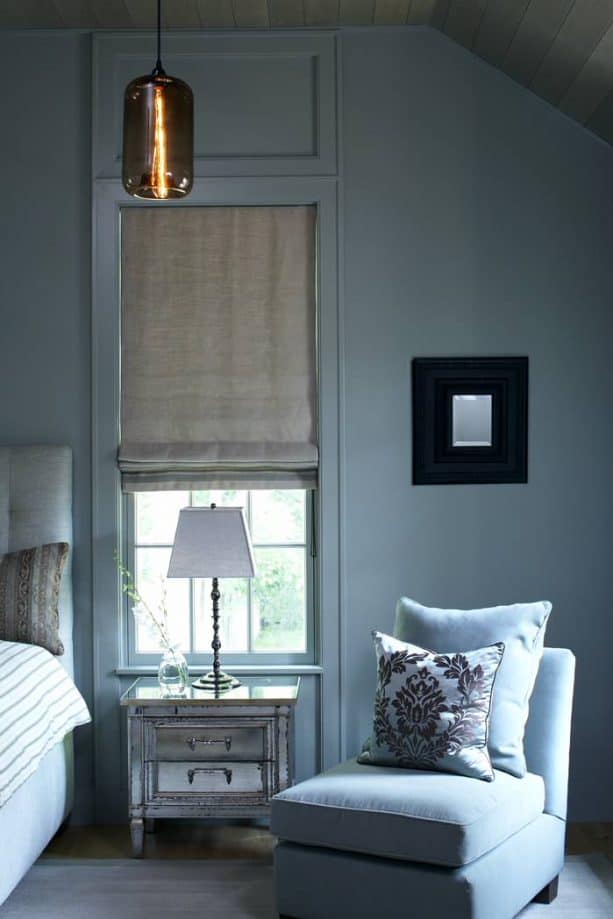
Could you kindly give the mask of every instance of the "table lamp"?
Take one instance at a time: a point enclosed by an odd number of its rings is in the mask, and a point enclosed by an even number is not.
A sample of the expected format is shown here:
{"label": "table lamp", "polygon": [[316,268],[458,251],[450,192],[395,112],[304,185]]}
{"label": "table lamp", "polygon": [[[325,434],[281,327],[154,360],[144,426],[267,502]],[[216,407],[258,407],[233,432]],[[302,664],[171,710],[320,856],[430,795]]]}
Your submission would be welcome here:
{"label": "table lamp", "polygon": [[213,670],[193,683],[193,687],[220,692],[240,685],[240,681],[221,670],[220,655],[221,642],[219,638],[219,578],[250,578],[255,576],[255,564],[248,529],[242,508],[232,507],[219,507],[212,503],[210,507],[185,507],[180,512],[168,572],[168,578],[212,578],[213,640],[211,644],[213,651]]}

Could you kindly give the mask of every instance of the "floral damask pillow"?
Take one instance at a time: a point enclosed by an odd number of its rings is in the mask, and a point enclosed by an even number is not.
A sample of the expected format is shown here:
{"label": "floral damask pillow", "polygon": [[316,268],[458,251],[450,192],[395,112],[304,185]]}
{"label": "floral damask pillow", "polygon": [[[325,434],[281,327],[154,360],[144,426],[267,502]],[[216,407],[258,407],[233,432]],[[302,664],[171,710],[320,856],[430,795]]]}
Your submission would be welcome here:
{"label": "floral damask pillow", "polygon": [[487,747],[488,726],[494,682],[504,651],[504,644],[500,643],[470,652],[439,654],[401,641],[379,632],[373,632],[377,662],[377,685],[375,699],[373,732],[358,759],[359,763],[448,772],[490,781],[495,778]]}

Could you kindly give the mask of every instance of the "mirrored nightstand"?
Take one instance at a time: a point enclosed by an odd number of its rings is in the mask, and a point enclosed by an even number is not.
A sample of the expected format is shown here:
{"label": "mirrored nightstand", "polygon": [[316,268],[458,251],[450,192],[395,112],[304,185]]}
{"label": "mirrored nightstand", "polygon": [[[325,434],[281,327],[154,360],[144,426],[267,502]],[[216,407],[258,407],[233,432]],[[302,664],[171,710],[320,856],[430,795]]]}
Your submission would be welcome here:
{"label": "mirrored nightstand", "polygon": [[164,698],[155,678],[139,678],[121,698],[121,705],[127,707],[129,756],[129,808],[134,858],[143,856],[145,822],[159,818],[265,817],[269,814],[271,797],[292,783],[293,741],[293,710],[298,698],[300,677],[243,678],[243,684],[218,696],[189,686],[183,697]]}

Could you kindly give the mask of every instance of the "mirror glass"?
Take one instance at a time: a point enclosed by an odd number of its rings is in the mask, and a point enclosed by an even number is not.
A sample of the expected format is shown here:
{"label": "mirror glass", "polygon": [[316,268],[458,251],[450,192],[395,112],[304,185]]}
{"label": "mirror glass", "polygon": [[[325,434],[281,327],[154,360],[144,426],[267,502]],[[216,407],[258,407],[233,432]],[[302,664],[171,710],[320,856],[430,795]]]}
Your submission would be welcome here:
{"label": "mirror glass", "polygon": [[454,394],[452,401],[452,447],[492,446],[492,394]]}

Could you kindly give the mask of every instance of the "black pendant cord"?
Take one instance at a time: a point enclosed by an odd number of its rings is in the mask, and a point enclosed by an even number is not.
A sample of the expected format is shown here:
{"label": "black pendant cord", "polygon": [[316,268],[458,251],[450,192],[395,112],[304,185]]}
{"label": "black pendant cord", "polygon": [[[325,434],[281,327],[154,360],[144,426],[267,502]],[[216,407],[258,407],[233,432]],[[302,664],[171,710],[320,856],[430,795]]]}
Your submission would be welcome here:
{"label": "black pendant cord", "polygon": [[164,75],[165,73],[161,60],[161,0],[157,0],[157,60],[153,71],[153,75]]}
{"label": "black pendant cord", "polygon": [[219,676],[221,667],[219,653],[221,647],[221,643],[219,637],[219,605],[220,593],[218,585],[218,578],[214,577],[212,580],[212,585],[211,598],[213,602],[213,640],[211,644],[213,652],[213,671],[216,687],[219,683]]}

